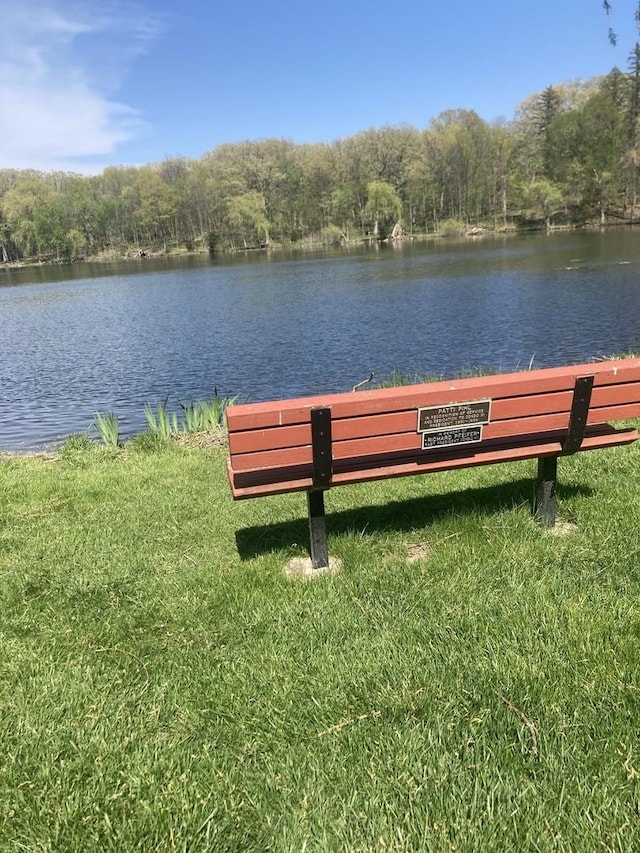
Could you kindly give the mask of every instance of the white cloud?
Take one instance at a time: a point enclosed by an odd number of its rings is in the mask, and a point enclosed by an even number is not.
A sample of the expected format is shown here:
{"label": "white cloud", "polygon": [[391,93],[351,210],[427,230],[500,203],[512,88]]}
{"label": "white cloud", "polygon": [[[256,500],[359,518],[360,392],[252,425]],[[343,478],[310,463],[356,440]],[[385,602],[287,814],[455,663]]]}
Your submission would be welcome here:
{"label": "white cloud", "polygon": [[138,111],[116,100],[118,88],[135,60],[159,33],[158,20],[129,3],[89,0],[75,5],[64,0],[0,0],[0,16],[4,36],[0,62],[0,168],[31,168],[44,170],[99,171],[98,158],[111,163],[119,145],[145,132],[146,126]]}

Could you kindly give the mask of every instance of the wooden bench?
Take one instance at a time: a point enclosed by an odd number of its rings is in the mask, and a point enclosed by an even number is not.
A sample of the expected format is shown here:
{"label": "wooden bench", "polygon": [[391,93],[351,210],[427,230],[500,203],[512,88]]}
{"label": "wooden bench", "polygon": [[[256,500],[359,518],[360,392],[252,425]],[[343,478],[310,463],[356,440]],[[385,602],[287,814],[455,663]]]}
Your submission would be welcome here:
{"label": "wooden bench", "polygon": [[558,457],[576,452],[628,444],[639,438],[635,428],[614,429],[608,422],[640,416],[640,358],[486,376],[408,386],[230,406],[227,411],[229,443],[228,475],[235,500],[296,491],[307,492],[311,558],[315,569],[328,565],[324,502],[324,492],[333,486],[493,463],[536,458],[538,467],[533,510],[544,526],[555,525],[557,466]]}

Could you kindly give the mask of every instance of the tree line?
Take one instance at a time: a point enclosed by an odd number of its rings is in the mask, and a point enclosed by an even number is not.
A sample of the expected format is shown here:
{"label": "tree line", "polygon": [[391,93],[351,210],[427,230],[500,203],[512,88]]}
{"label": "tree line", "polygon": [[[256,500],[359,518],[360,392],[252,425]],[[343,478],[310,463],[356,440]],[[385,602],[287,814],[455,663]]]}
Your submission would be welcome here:
{"label": "tree line", "polygon": [[180,249],[222,251],[270,245],[314,245],[388,236],[397,222],[407,235],[460,232],[476,227],[494,229],[574,223],[634,222],[638,217],[638,193],[640,186],[640,45],[636,44],[625,72],[615,68],[605,77],[551,86],[523,101],[511,121],[486,122],[472,110],[443,111],[424,131],[405,125],[371,129],[332,143],[296,144],[280,138],[220,145],[199,159],[175,158],[143,167],[109,167],[97,176],[0,169],[0,261],[70,259],[111,254]]}

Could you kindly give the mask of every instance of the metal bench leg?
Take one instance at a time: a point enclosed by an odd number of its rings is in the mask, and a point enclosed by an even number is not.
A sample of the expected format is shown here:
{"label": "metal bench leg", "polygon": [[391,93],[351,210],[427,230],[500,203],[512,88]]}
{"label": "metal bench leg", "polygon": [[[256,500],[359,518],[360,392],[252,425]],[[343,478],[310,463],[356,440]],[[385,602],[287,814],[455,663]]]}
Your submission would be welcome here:
{"label": "metal bench leg", "polygon": [[536,483],[534,503],[534,513],[543,527],[555,527],[556,517],[557,456],[538,457],[538,471]]}
{"label": "metal bench leg", "polygon": [[310,551],[313,569],[328,567],[329,563],[325,521],[324,494],[322,490],[307,492],[307,500],[309,524],[310,546]]}

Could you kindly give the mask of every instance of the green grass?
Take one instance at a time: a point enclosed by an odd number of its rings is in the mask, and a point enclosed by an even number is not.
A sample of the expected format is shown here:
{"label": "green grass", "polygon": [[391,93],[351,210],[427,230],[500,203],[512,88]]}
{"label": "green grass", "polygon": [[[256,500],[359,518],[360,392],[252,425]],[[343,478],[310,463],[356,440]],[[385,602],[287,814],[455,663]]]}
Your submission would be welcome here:
{"label": "green grass", "polygon": [[305,500],[300,494],[232,503],[226,481],[223,449],[189,450],[173,446],[108,448],[74,441],[54,459],[0,460],[0,849],[14,851],[368,851],[547,851],[636,850],[640,844],[640,446],[580,454],[560,461],[559,514],[578,523],[578,531],[562,538],[546,534],[529,517],[534,463],[519,463],[336,489],[326,495],[330,552],[344,561],[341,573],[309,583],[287,580],[282,569],[289,557],[306,554]]}
{"label": "green grass", "polygon": [[[446,378],[455,379],[461,379],[492,375],[496,373],[501,373],[525,371],[530,371],[534,369],[535,354],[524,366],[522,362],[518,362],[513,366],[506,369],[500,367],[485,365],[481,365],[465,368],[461,368],[451,377],[447,377],[443,374],[436,374],[428,372],[419,372],[409,373],[395,369],[390,375],[375,377],[375,386],[381,388],[388,388],[416,384],[439,382]],[[611,357],[617,359],[632,357],[632,354],[622,354]],[[364,389],[368,386],[363,384]]]}
{"label": "green grass", "polygon": [[384,376],[376,377],[375,382],[376,386],[380,388],[389,388],[407,385],[428,383],[435,382],[442,380],[444,376],[428,373],[408,373],[398,370],[394,370],[390,375]]}
{"label": "green grass", "polygon": [[630,358],[640,358],[640,351],[625,351],[618,353],[614,353],[603,358],[603,360],[610,360],[608,359],[616,360],[620,360]]}

